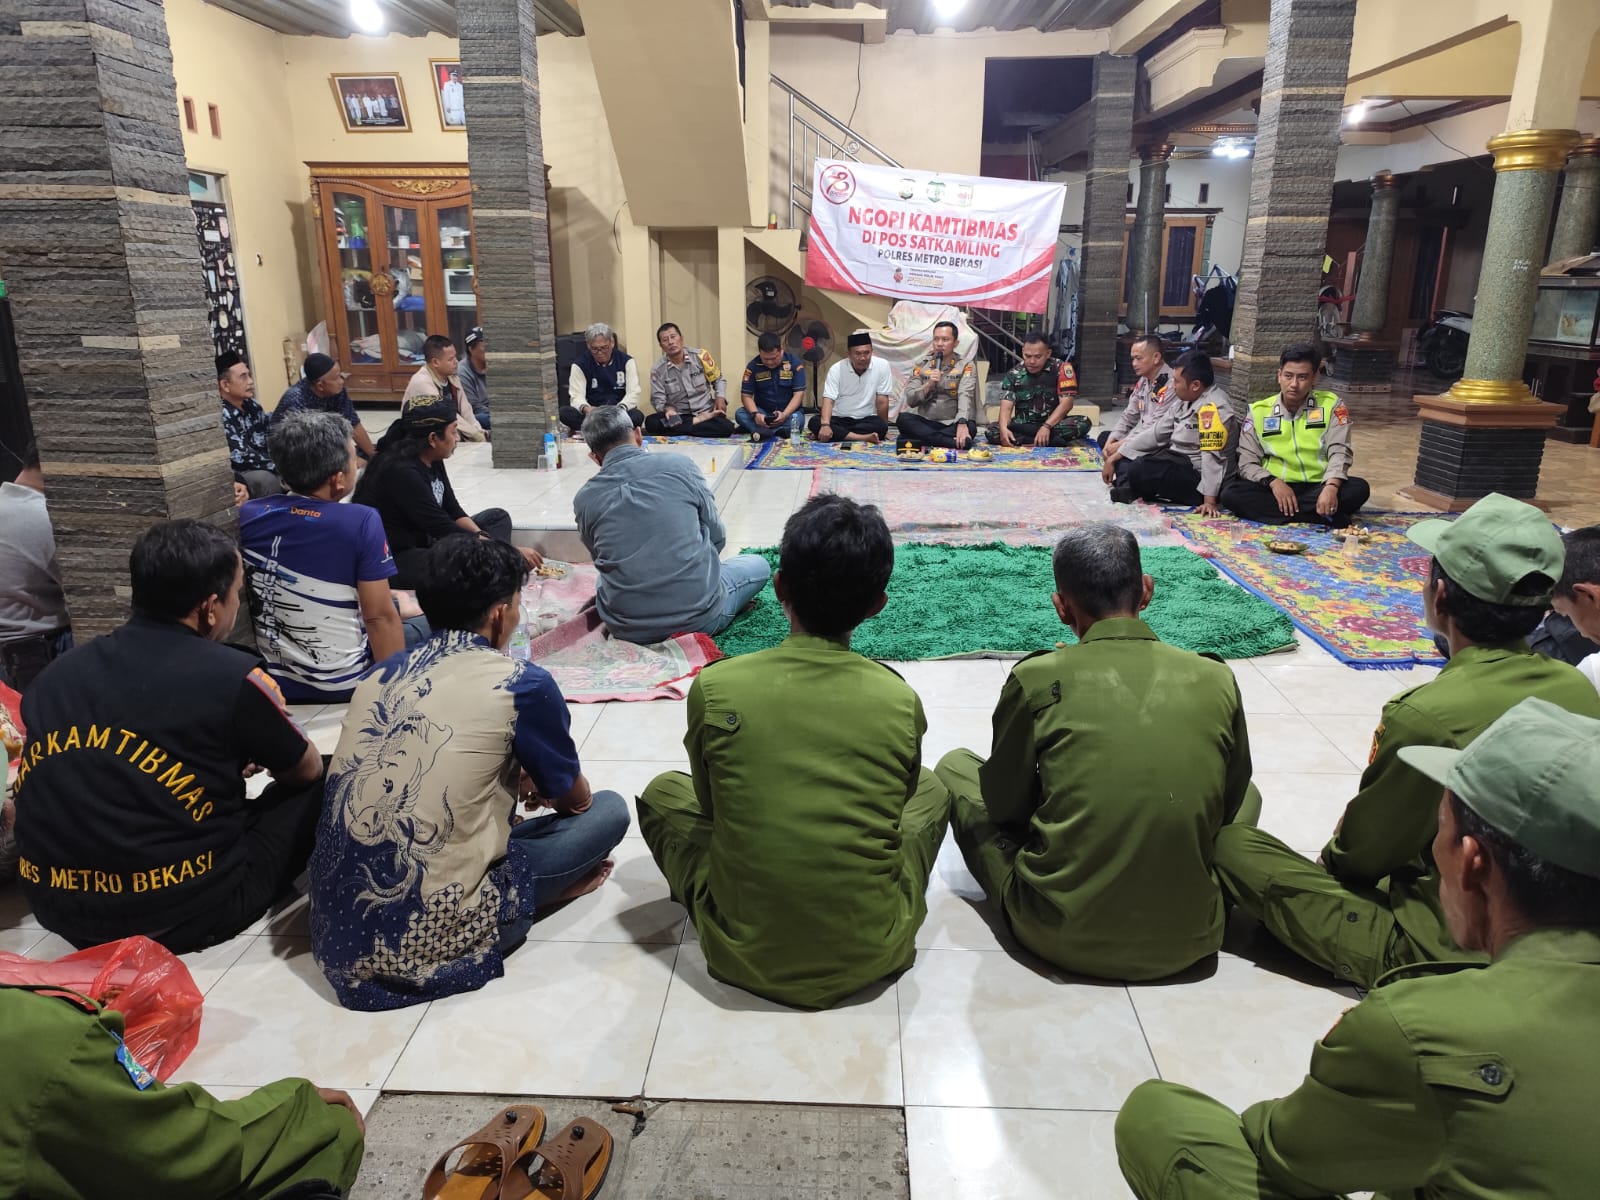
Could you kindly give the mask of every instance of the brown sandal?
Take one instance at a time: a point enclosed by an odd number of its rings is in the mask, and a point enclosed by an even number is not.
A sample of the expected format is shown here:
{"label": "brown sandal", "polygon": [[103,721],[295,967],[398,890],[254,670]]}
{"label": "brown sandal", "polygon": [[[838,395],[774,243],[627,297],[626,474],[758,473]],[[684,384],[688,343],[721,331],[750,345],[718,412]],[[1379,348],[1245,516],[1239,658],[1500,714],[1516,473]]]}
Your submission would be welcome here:
{"label": "brown sandal", "polygon": [[[424,1181],[423,1200],[526,1200],[533,1188],[527,1172],[519,1167],[534,1153],[547,1125],[545,1113],[536,1105],[524,1105],[507,1108],[475,1132],[441,1154]],[[459,1150],[464,1151],[453,1167],[447,1170],[448,1160]]]}
{"label": "brown sandal", "polygon": [[529,1195],[538,1200],[591,1200],[600,1191],[612,1161],[613,1141],[610,1132],[597,1123],[580,1119],[572,1122],[547,1142],[538,1147],[537,1154],[541,1160],[537,1172],[529,1171],[533,1178],[533,1189]]}

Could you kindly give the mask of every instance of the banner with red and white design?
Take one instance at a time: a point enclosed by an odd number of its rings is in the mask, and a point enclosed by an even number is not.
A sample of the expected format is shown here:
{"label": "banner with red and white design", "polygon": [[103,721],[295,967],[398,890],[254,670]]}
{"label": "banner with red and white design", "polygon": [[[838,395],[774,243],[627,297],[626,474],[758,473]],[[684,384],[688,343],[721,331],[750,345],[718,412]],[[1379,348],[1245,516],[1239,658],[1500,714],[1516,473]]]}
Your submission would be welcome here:
{"label": "banner with red and white design", "polygon": [[1040,314],[1047,311],[1065,193],[1065,185],[946,174],[836,160],[816,161],[805,276],[806,285],[833,290]]}

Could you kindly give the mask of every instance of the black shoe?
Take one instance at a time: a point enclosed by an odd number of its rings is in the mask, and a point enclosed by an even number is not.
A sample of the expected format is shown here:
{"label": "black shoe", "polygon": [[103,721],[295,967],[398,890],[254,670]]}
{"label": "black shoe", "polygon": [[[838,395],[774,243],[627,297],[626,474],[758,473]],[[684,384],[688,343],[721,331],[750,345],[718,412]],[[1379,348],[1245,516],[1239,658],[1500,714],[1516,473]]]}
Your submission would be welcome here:
{"label": "black shoe", "polygon": [[1117,485],[1110,488],[1109,495],[1111,502],[1118,504],[1130,504],[1134,502],[1135,496],[1132,488],[1124,485]]}

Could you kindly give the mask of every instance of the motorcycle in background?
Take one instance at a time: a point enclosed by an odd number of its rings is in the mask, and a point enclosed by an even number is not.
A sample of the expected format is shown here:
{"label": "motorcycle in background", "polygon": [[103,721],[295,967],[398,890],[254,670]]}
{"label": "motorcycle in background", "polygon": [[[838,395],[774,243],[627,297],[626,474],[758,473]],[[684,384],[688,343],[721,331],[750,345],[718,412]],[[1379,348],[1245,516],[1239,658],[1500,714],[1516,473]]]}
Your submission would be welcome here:
{"label": "motorcycle in background", "polygon": [[1452,382],[1461,378],[1464,373],[1472,326],[1472,314],[1451,310],[1438,310],[1432,320],[1418,332],[1417,347],[1424,366],[1436,376]]}

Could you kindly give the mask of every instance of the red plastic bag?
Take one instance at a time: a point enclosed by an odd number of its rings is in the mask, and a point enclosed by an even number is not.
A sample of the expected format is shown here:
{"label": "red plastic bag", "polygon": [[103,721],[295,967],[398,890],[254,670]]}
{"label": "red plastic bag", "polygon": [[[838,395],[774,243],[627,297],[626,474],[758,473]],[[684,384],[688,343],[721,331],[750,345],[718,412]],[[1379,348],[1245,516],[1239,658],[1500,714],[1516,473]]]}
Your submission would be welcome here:
{"label": "red plastic bag", "polygon": [[140,1065],[165,1083],[192,1051],[198,1039],[203,998],[188,969],[175,954],[148,938],[135,936],[69,954],[50,962],[12,953],[0,953],[0,984],[47,985],[86,995],[123,1014],[125,1045]]}

